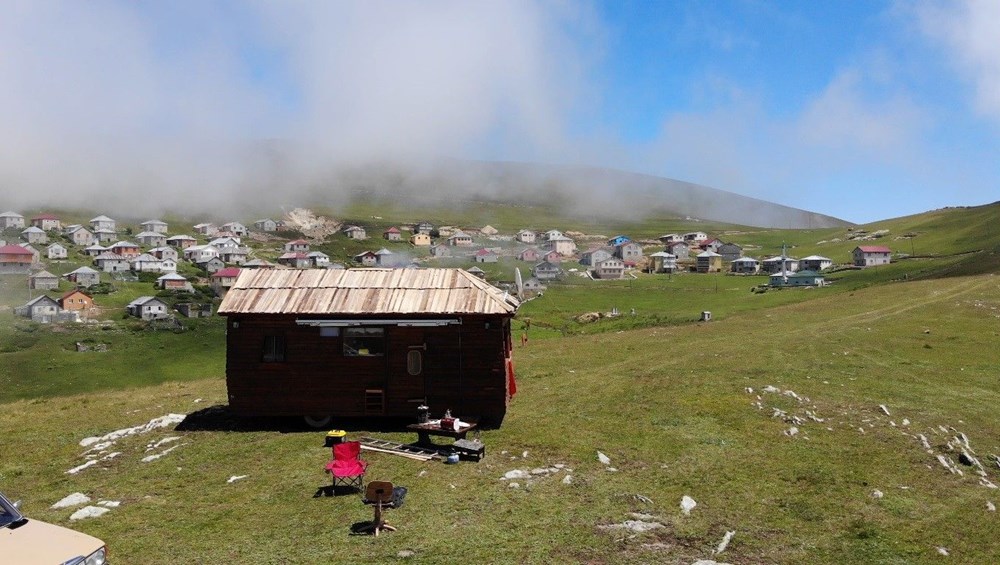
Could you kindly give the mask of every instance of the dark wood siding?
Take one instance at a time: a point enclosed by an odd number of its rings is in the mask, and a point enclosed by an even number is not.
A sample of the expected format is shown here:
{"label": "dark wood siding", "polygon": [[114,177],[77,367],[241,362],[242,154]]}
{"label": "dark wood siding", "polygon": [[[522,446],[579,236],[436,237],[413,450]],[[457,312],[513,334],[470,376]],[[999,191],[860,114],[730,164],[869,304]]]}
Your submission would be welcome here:
{"label": "dark wood siding", "polygon": [[[385,355],[355,358],[343,354],[343,336],[325,337],[320,335],[320,328],[297,325],[293,316],[244,315],[230,317],[227,334],[227,383],[230,405],[236,414],[282,416],[315,415],[353,416],[374,415],[370,396],[366,412],[366,392],[381,390],[384,397],[384,416],[411,416],[421,402],[427,402],[434,415],[449,409],[458,417],[487,419],[498,425],[504,417],[508,400],[506,361],[510,351],[510,324],[507,316],[465,316],[462,324],[438,327],[410,327],[391,325],[385,327]],[[283,336],[286,347],[285,360],[280,362],[263,362],[263,343],[267,335]],[[407,353],[414,349],[421,352],[422,369],[419,375],[410,375],[407,370]]]}

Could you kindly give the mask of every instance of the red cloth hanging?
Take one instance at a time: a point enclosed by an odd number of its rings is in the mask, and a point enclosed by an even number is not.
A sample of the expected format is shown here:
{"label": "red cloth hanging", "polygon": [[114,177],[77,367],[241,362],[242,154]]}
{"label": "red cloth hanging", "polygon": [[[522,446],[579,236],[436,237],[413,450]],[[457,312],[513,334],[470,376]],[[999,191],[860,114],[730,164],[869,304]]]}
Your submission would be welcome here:
{"label": "red cloth hanging", "polygon": [[508,392],[511,397],[517,392],[517,387],[515,379],[514,368],[512,359],[508,358],[506,361],[507,374],[508,382]]}

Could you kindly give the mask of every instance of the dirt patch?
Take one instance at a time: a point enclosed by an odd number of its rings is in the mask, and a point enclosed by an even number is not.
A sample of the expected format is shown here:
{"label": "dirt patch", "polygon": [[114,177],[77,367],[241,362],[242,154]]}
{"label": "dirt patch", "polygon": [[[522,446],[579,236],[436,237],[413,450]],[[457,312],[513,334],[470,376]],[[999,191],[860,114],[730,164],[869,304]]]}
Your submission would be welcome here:
{"label": "dirt patch", "polygon": [[342,222],[321,216],[316,216],[312,210],[304,208],[296,208],[286,213],[284,220],[287,226],[301,232],[305,237],[319,241],[324,241],[327,237],[336,233],[340,230],[343,224]]}

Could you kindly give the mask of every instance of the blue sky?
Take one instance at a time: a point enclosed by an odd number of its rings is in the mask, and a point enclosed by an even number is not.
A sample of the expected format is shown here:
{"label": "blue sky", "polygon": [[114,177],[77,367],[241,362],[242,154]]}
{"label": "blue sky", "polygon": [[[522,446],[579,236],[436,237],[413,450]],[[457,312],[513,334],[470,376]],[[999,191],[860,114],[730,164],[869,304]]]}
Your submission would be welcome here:
{"label": "blue sky", "polygon": [[290,169],[303,184],[344,163],[437,156],[597,165],[675,178],[863,222],[948,206],[982,204],[1000,199],[1000,2],[989,0],[770,2],[751,0],[604,2],[542,0],[390,2],[288,1],[63,2],[42,0],[7,4],[0,26],[0,167],[0,201],[43,195],[114,193],[134,196],[153,186],[189,196],[211,193],[233,198],[248,187],[267,190],[245,150],[262,140],[285,139],[301,149]]}

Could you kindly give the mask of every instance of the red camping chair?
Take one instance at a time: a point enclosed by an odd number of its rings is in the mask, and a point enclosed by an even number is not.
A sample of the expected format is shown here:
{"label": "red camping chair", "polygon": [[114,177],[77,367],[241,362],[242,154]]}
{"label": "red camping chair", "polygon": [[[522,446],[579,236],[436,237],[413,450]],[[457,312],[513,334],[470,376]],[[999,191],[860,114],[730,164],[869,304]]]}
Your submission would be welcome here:
{"label": "red camping chair", "polygon": [[355,488],[361,490],[363,483],[363,478],[367,465],[365,461],[360,459],[361,445],[357,440],[333,445],[333,459],[325,465],[326,471],[332,475],[334,487],[342,486]]}

